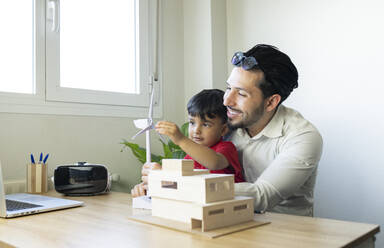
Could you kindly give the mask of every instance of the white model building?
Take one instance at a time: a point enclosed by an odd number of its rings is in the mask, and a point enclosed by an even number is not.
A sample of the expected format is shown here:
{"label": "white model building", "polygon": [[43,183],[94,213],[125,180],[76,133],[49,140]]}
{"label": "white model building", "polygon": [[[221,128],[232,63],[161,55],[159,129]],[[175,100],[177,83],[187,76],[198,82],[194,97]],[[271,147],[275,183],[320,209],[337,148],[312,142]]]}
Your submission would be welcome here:
{"label": "white model building", "polygon": [[193,160],[175,159],[164,159],[162,163],[162,169],[151,171],[148,182],[148,193],[152,198],[152,216],[183,222],[190,225],[191,229],[201,227],[203,232],[218,228],[225,227],[253,220],[254,213],[253,200],[251,197],[246,197],[234,196],[234,176],[226,174],[210,174],[208,170],[193,170]]}

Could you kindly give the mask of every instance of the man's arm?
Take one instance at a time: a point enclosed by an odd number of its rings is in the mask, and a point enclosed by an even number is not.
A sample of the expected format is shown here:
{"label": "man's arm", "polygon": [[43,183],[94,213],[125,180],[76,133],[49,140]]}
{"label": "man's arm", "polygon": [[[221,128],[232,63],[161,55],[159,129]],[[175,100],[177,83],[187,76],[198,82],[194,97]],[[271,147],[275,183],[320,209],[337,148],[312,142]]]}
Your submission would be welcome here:
{"label": "man's arm", "polygon": [[251,196],[255,198],[255,211],[264,211],[272,208],[298,191],[306,182],[310,176],[314,174],[321,156],[322,150],[322,137],[316,132],[306,132],[289,139],[281,148],[280,152],[274,160],[264,171],[254,183],[239,183],[235,184],[235,193],[238,195]]}
{"label": "man's arm", "polygon": [[218,153],[206,146],[198,144],[194,142],[190,139],[182,134],[176,124],[171,122],[161,121],[156,124],[156,130],[161,134],[167,135],[177,145],[185,152],[196,161],[200,164],[204,165],[207,169],[214,170],[218,170],[223,169],[229,166],[229,162],[222,153]]}

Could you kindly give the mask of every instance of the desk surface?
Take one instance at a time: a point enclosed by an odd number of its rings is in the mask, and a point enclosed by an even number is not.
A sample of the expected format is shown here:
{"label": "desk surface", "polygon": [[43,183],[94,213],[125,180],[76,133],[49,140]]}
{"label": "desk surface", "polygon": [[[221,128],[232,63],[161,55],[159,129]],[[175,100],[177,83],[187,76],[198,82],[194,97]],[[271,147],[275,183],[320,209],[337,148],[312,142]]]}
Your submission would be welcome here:
{"label": "desk surface", "polygon": [[[75,208],[38,214],[10,219],[0,219],[0,247],[14,246],[19,247],[133,247],[176,247],[180,248],[195,247],[317,247],[352,247],[372,237],[380,231],[378,225],[349,222],[318,218],[304,217],[271,213],[256,215],[256,219],[272,222],[270,224],[213,239],[209,239],[199,236],[135,222],[126,218],[134,211],[131,207],[131,198],[129,194],[114,192],[106,195],[87,197],[67,197],[71,199],[83,200],[87,206]],[[49,195],[60,196],[54,192],[50,192]]]}

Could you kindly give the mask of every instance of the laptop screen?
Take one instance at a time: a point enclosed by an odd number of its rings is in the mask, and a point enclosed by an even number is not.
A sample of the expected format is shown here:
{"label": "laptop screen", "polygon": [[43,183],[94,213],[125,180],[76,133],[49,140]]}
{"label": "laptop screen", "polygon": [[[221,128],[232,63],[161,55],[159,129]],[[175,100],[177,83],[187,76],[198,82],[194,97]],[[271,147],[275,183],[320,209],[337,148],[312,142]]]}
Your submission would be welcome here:
{"label": "laptop screen", "polygon": [[1,161],[0,162],[0,217],[5,217],[6,215],[6,205],[5,196],[3,180],[2,170]]}

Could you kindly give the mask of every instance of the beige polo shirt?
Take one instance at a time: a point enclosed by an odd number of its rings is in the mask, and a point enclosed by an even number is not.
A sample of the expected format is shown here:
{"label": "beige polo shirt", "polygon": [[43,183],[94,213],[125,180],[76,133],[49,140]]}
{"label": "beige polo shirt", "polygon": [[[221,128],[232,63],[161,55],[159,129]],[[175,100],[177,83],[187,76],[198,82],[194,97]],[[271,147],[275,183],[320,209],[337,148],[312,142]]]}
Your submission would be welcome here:
{"label": "beige polo shirt", "polygon": [[313,216],[313,195],[318,165],[322,151],[322,138],[319,132],[310,122],[306,120],[296,111],[287,107],[280,105],[274,116],[268,124],[260,133],[251,138],[244,129],[238,129],[231,134],[227,139],[233,142],[238,150],[240,162],[243,166],[246,183],[239,183],[235,184],[235,195],[251,196],[255,198],[255,211],[270,211],[291,214]]}

